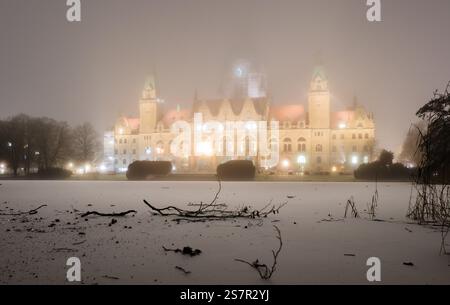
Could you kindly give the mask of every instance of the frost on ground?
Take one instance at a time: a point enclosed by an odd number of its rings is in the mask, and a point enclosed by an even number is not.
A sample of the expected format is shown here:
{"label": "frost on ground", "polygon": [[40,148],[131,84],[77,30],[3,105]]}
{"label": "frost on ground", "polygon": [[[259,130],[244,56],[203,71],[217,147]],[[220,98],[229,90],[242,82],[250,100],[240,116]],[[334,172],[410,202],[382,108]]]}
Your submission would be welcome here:
{"label": "frost on ground", "polygon": [[[369,257],[381,258],[382,284],[450,284],[450,256],[439,255],[441,236],[438,228],[414,225],[405,217],[412,187],[405,183],[383,183],[378,185],[379,196],[376,219],[381,221],[371,221],[367,209],[375,190],[375,183],[300,183],[224,182],[216,204],[236,209],[247,205],[260,210],[271,201],[276,205],[289,201],[279,212],[261,220],[243,219],[199,222],[173,221],[174,217],[155,215],[143,202],[143,198],[156,207],[171,205],[184,209],[194,209],[199,202],[211,202],[217,190],[217,182],[102,182],[68,181],[2,181],[0,188],[0,214],[15,214],[19,211],[26,212],[46,205],[35,212],[18,215],[0,216],[0,284],[66,284],[66,262],[69,257],[79,257],[82,265],[82,284],[115,284],[311,284],[366,283],[367,261]],[[273,259],[272,251],[278,248],[279,243],[273,225],[279,228],[284,242],[273,276],[268,280],[262,280],[253,268],[234,259],[240,259],[252,262],[257,259],[271,267]],[[348,199],[352,196],[361,218],[343,217]],[[114,217],[94,215],[80,217],[84,212],[119,213],[136,210],[123,216]],[[185,255],[184,250],[194,252],[199,249],[198,255]],[[165,251],[163,247],[169,249],[181,251]]]}

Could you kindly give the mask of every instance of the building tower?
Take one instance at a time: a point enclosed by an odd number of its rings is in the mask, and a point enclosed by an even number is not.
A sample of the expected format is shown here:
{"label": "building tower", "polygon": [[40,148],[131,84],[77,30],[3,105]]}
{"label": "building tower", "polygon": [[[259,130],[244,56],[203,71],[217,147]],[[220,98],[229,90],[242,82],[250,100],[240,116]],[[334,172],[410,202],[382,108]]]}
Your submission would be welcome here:
{"label": "building tower", "polygon": [[308,98],[309,118],[309,125],[311,129],[330,129],[330,94],[328,85],[328,81],[325,75],[323,68],[319,66],[315,68],[312,79]]}
{"label": "building tower", "polygon": [[155,131],[157,122],[157,107],[158,101],[156,97],[155,78],[152,76],[147,79],[140,101],[140,134],[149,134]]}

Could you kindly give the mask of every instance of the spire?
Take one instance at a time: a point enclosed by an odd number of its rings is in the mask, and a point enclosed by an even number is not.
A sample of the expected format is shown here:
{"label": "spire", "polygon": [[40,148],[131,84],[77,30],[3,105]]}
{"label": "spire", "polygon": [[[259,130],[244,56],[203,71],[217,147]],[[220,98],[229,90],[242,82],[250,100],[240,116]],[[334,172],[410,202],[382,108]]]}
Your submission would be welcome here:
{"label": "spire", "polygon": [[325,73],[323,66],[319,65],[314,68],[313,76],[312,78],[310,90],[311,92],[315,92],[328,91],[328,80]]}
{"label": "spire", "polygon": [[151,99],[155,99],[156,97],[156,92],[155,79],[153,75],[151,75],[147,78],[144,89],[142,93],[142,99],[147,99],[145,100]]}
{"label": "spire", "polygon": [[196,88],[194,92],[194,102],[197,102],[199,100],[198,93],[198,89]]}

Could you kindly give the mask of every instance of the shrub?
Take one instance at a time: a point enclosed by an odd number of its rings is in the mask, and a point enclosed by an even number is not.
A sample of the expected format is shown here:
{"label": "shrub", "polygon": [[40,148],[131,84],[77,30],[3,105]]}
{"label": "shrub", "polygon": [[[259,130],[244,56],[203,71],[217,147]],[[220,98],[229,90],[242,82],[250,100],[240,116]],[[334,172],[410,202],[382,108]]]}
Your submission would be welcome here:
{"label": "shrub", "polygon": [[407,168],[402,164],[396,163],[389,165],[379,161],[374,162],[360,165],[358,169],[354,171],[354,175],[356,179],[375,180],[398,180],[411,179],[413,172],[413,170]]}
{"label": "shrub", "polygon": [[217,168],[217,174],[219,178],[223,180],[230,179],[254,179],[256,171],[256,169],[252,161],[244,160],[233,160],[219,165]]}
{"label": "shrub", "polygon": [[72,174],[72,172],[68,170],[61,168],[48,168],[44,169],[39,169],[38,173],[37,174],[39,178],[44,179],[65,179],[69,178]]}
{"label": "shrub", "polygon": [[165,176],[171,173],[172,169],[172,163],[169,161],[136,161],[129,165],[128,170],[126,175],[129,180],[144,180],[151,176]]}

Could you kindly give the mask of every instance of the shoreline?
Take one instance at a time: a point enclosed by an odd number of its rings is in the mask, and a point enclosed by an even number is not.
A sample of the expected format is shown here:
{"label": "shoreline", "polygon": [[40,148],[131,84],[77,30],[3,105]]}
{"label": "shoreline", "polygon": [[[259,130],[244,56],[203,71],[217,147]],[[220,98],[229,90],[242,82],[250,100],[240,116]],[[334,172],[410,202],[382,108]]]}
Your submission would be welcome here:
{"label": "shoreline", "polygon": [[[4,177],[0,177],[0,182],[3,181],[83,181],[134,182],[187,182],[205,182],[209,181],[213,182],[218,180],[214,174],[176,174],[163,177],[155,177],[144,180],[128,180],[125,175],[121,174],[116,175],[98,174],[89,174],[87,175],[79,176],[77,175],[67,179],[43,179],[23,176],[15,177],[10,176]],[[375,180],[362,180],[354,178],[352,175],[345,175],[341,176],[337,175],[328,176],[324,175],[298,176],[289,176],[258,176],[251,180],[241,180],[237,179],[233,180],[222,180],[222,182],[272,182],[276,183],[287,182],[296,182],[300,183],[305,182],[328,182],[332,183],[341,182],[352,182],[359,183],[363,182],[370,183],[375,183]],[[381,183],[410,183],[413,181],[402,179],[386,179],[377,181]]]}

